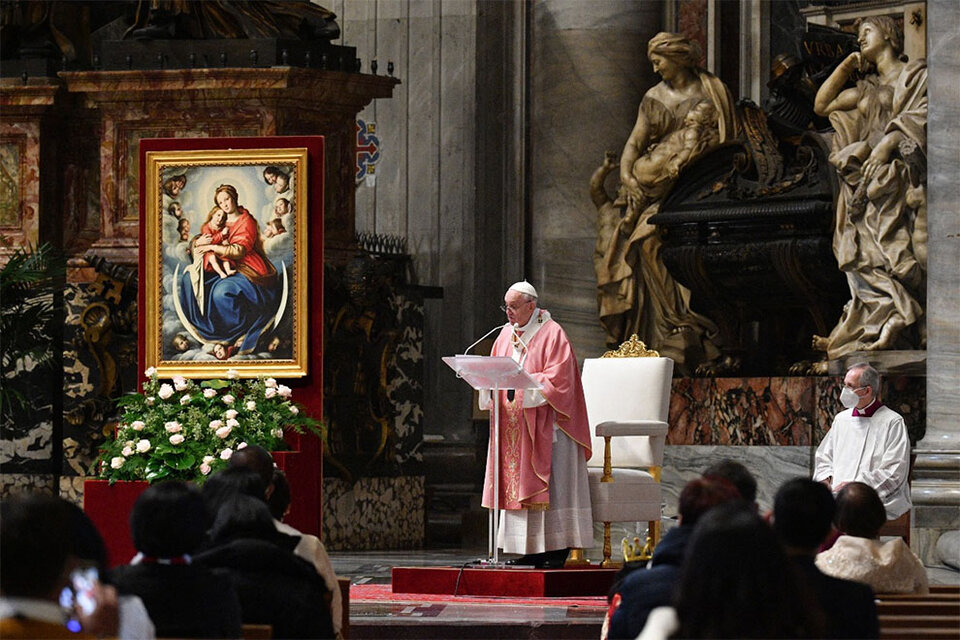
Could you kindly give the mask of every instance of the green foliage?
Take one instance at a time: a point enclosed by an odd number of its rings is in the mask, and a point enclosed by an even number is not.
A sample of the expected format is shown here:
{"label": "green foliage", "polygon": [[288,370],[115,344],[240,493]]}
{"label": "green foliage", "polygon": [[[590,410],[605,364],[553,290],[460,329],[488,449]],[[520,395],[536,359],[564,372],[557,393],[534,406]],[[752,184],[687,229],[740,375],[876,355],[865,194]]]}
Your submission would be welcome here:
{"label": "green foliage", "polygon": [[324,439],[325,433],[322,423],[305,415],[302,406],[290,401],[292,391],[272,378],[240,380],[231,373],[228,380],[208,380],[198,383],[176,376],[169,382],[158,381],[154,370],[149,369],[142,393],[127,394],[116,402],[123,415],[114,438],[105,445],[100,454],[100,477],[109,480],[147,480],[151,482],[166,479],[192,480],[201,483],[211,474],[226,466],[233,452],[247,445],[258,445],[271,451],[284,449],[283,433],[286,428],[301,433],[308,431]]}
{"label": "green foliage", "polygon": [[[8,417],[15,412],[29,409],[30,380],[16,374],[22,371],[31,371],[50,367],[55,361],[50,331],[56,315],[55,294],[62,283],[65,268],[63,258],[56,253],[50,244],[17,248],[0,270],[0,415]],[[9,241],[2,239],[4,245],[9,247]]]}

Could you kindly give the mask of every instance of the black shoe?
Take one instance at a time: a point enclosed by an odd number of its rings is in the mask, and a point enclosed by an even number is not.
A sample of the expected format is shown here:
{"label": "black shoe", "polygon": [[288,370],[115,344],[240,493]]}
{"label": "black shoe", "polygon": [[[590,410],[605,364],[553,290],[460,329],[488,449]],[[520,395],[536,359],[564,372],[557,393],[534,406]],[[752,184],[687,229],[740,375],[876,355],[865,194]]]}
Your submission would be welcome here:
{"label": "black shoe", "polygon": [[520,557],[511,559],[504,562],[505,565],[514,566],[528,566],[536,568],[542,568],[544,560],[545,553],[537,553],[533,554],[527,554]]}
{"label": "black shoe", "polygon": [[549,551],[542,554],[544,557],[542,563],[538,568],[553,569],[564,568],[569,552],[569,548],[559,549],[560,550]]}

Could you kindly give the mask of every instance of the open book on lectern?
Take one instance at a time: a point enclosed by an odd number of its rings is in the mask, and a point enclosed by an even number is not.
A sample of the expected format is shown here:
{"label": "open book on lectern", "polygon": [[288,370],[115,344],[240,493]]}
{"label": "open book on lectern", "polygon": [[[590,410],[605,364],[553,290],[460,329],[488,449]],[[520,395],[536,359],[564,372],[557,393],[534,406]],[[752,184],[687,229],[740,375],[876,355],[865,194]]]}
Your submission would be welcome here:
{"label": "open book on lectern", "polygon": [[457,376],[463,379],[476,390],[490,390],[494,389],[505,390],[543,389],[542,385],[521,368],[519,364],[510,357],[502,356],[459,355],[444,357],[441,359],[456,372]]}

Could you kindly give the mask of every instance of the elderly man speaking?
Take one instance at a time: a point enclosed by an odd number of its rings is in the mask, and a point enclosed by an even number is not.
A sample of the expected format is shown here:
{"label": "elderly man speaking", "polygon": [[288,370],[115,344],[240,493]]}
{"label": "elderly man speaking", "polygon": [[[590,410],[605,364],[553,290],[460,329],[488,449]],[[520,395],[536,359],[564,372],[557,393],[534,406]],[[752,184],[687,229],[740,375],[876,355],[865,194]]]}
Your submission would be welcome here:
{"label": "elderly man speaking", "polygon": [[[498,544],[505,552],[525,554],[509,563],[544,568],[562,568],[570,547],[593,547],[593,529],[586,462],[591,456],[591,441],[582,386],[577,361],[565,332],[551,317],[549,312],[538,307],[537,290],[525,280],[511,286],[504,296],[504,309],[508,321],[495,341],[491,355],[512,357],[535,379],[543,385],[542,389],[522,392],[501,391],[499,399],[501,416],[499,501],[493,499],[493,451],[488,454],[482,506],[490,508],[497,504],[503,510]],[[489,393],[481,396],[481,409],[492,406]]]}
{"label": "elderly man speaking", "polygon": [[882,404],[879,397],[880,375],[874,368],[866,364],[855,364],[846,372],[840,400],[846,409],[836,416],[830,429],[816,451],[814,480],[825,482],[836,494],[845,485],[854,481],[863,482],[876,490],[884,504],[888,520],[897,519],[912,507],[908,482],[910,443],[904,421],[901,415]]}

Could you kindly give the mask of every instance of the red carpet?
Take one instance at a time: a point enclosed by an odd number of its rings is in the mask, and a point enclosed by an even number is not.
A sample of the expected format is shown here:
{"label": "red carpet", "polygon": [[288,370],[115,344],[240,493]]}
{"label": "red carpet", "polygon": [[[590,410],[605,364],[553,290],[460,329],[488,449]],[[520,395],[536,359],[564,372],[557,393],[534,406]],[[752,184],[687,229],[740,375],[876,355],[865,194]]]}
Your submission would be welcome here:
{"label": "red carpet", "polygon": [[440,594],[394,593],[390,584],[364,584],[350,586],[350,602],[383,602],[406,603],[440,602],[455,604],[501,604],[542,607],[544,606],[591,607],[605,610],[608,605],[604,596],[572,598],[538,597],[517,598],[513,597],[477,596],[457,596]]}

